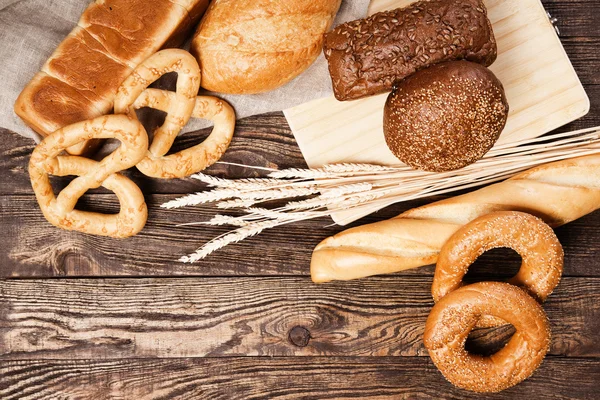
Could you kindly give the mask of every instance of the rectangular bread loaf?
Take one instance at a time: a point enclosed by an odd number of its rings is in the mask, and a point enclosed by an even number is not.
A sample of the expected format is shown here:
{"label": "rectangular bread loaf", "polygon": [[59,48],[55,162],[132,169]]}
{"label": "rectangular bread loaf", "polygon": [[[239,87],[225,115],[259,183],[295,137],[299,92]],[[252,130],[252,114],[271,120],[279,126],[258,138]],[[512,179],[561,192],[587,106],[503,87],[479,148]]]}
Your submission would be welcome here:
{"label": "rectangular bread loaf", "polygon": [[[64,126],[111,112],[117,88],[139,63],[163,47],[172,47],[181,44],[197,23],[207,7],[209,0],[96,0],[89,5],[82,15],[77,25],[58,47],[22,92],[15,103],[15,112],[28,125],[41,135],[46,136]],[[70,154],[81,154],[92,146],[93,141],[69,149]]]}
{"label": "rectangular bread loaf", "polygon": [[356,99],[385,92],[391,90],[395,82],[412,74],[418,70],[443,61],[465,59],[488,66],[496,60],[497,48],[490,21],[487,17],[487,11],[481,0],[427,0],[415,3],[406,8],[377,13],[365,19],[348,22],[337,27],[325,36],[324,52],[328,61],[335,97],[340,101]]}

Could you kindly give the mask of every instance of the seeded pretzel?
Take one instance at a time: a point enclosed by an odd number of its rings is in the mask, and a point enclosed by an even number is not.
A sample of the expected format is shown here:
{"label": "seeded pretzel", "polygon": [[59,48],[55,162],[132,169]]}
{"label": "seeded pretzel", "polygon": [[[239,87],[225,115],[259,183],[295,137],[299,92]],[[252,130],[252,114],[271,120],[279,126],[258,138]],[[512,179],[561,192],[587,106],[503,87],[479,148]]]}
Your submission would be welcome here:
{"label": "seeded pretzel", "polygon": [[[136,167],[146,175],[159,178],[181,178],[204,169],[218,160],[229,146],[235,127],[235,113],[229,104],[222,100],[208,96],[197,96],[201,79],[200,69],[195,58],[185,51],[177,49],[169,49],[160,51],[143,62],[123,83],[119,89],[115,101],[115,113],[124,113],[136,117],[135,110],[144,107],[154,108],[166,112],[167,116],[163,125],[156,129],[147,155]],[[189,120],[191,116],[211,120],[215,123],[211,135],[202,143],[174,154],[166,155],[178,135]],[[155,81],[168,72],[178,72],[176,92],[146,88]]]}
{"label": "seeded pretzel", "polygon": [[[99,235],[121,238],[135,235],[143,228],[147,219],[147,208],[142,192],[132,181],[118,173],[137,164],[147,154],[148,138],[143,126],[139,122],[124,115],[109,115],[73,124],[60,129],[44,139],[33,151],[29,165],[29,171],[33,189],[43,214],[50,223],[64,229]],[[80,197],[88,190],[102,186],[116,193],[120,203],[120,210],[118,214],[106,214],[77,210],[75,206]],[[78,156],[66,155],[59,155],[67,148],[90,139],[105,139],[114,138],[121,142],[119,148],[99,162]],[[72,175],[78,176],[56,196],[50,183],[49,175],[63,176]]]}

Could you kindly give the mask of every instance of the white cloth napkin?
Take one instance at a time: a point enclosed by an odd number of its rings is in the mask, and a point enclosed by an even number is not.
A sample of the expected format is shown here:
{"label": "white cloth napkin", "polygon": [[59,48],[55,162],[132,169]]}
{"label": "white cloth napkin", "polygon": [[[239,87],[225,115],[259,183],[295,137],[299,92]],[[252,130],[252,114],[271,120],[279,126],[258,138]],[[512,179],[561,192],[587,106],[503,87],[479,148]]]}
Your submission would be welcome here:
{"label": "white cloth napkin", "polygon": [[[20,92],[52,53],[56,47],[73,28],[90,1],[84,0],[0,0],[0,69],[3,73],[3,82],[0,94],[0,127],[6,128],[27,137],[38,139],[37,135],[20,120],[13,111],[13,105]],[[317,61],[301,75],[283,87],[268,93],[253,95],[216,95],[229,101],[235,109],[238,118],[289,108],[311,100],[332,95],[332,89],[325,59],[322,54]],[[334,25],[347,21],[364,17],[367,12],[369,0],[343,0]],[[192,119],[184,131],[200,129],[209,125],[207,121]]]}

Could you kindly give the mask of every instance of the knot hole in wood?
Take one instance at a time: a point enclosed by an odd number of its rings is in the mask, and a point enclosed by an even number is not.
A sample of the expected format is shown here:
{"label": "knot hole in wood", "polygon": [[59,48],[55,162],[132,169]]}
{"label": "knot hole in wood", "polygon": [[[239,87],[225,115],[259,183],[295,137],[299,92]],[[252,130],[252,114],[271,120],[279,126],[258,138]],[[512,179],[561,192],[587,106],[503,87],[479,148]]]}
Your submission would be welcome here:
{"label": "knot hole in wood", "polygon": [[304,327],[300,326],[295,326],[290,330],[289,335],[289,339],[292,344],[298,347],[306,347],[311,339],[310,331]]}

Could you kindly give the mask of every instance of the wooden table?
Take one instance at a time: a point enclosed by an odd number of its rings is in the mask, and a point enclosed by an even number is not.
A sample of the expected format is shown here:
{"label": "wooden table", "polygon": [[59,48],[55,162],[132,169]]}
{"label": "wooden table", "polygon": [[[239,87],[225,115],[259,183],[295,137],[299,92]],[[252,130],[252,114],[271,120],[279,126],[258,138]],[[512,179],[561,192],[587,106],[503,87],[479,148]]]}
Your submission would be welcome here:
{"label": "wooden table", "polygon": [[[207,220],[216,210],[209,206],[170,211],[158,208],[164,201],[202,188],[192,180],[164,181],[148,179],[135,172],[128,173],[143,188],[150,211],[148,223],[141,234],[128,240],[114,240],[57,230],[45,221],[31,192],[26,167],[34,143],[5,131],[0,132],[0,231],[0,399],[46,398],[50,399],[235,398],[459,398],[476,396],[448,385],[428,357],[422,342],[424,323],[432,304],[429,291],[434,267],[350,282],[314,285],[309,278],[309,263],[312,249],[320,240],[343,229],[324,219],[289,225],[227,248],[192,266],[173,261],[227,229],[216,227],[176,227],[177,223]],[[557,230],[566,252],[565,277],[544,307],[552,323],[553,340],[550,353],[533,378],[492,398],[598,398],[600,382],[600,211]],[[598,0],[544,0],[548,10],[558,18],[564,44],[592,100],[591,114],[562,130],[600,125],[600,20]],[[225,161],[276,167],[304,167],[304,162],[281,112],[242,120]],[[505,278],[518,269],[519,258],[510,251],[493,251],[479,259],[471,280]],[[468,345],[473,351],[494,352],[512,333],[511,327],[477,331]],[[103,211],[117,210],[116,197],[100,189],[84,197],[80,206]],[[363,220],[359,224],[383,220],[432,199],[393,206]],[[208,171],[223,176],[252,176],[254,171],[218,165]],[[206,131],[184,136],[179,146],[188,146],[206,135]]]}

